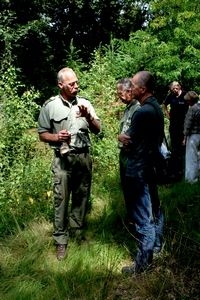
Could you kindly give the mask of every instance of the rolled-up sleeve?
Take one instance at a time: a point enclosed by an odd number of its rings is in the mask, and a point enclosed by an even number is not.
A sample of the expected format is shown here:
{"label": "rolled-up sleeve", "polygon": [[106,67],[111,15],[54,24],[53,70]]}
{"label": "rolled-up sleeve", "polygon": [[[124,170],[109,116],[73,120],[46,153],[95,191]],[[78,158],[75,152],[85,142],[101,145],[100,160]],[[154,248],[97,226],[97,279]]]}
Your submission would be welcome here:
{"label": "rolled-up sleeve", "polygon": [[50,132],[51,130],[51,124],[48,111],[47,106],[43,106],[40,111],[39,117],[38,120],[38,133],[42,133],[47,131]]}

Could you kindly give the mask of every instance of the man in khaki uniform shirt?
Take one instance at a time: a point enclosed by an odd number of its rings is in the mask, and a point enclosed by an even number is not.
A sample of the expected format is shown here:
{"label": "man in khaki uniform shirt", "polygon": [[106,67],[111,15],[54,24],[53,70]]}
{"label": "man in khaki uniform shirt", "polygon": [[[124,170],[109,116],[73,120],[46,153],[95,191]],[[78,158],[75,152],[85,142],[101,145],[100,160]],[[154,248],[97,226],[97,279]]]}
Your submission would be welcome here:
{"label": "man in khaki uniform shirt", "polygon": [[[66,250],[69,237],[69,227],[74,231],[79,232],[83,229],[85,217],[87,209],[90,192],[92,173],[92,163],[89,151],[90,145],[89,131],[97,135],[100,131],[100,122],[91,103],[86,99],[77,96],[78,90],[78,80],[74,71],[69,68],[63,68],[58,73],[57,77],[60,90],[60,94],[47,100],[41,109],[38,121],[39,126],[38,129],[40,140],[49,144],[54,150],[55,155],[52,168],[54,184],[54,206],[55,212],[53,237],[55,241],[57,250],[57,257],[59,261],[64,258],[66,254]],[[71,197],[71,210],[68,217],[68,210],[70,195]]]}

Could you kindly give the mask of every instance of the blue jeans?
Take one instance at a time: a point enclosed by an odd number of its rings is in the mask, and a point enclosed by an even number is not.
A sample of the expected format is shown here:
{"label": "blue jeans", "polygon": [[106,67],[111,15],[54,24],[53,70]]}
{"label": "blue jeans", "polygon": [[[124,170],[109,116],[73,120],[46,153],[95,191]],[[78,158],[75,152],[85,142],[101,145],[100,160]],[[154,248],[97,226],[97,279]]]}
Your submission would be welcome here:
{"label": "blue jeans", "polygon": [[164,221],[163,214],[160,208],[160,202],[157,193],[157,189],[156,185],[149,185],[145,183],[143,179],[138,177],[127,177],[126,184],[126,188],[127,194],[129,213],[128,211],[129,220],[134,223],[138,241],[139,242],[138,249],[136,256],[135,263],[136,273],[145,270],[152,262],[154,252],[158,252],[161,250],[162,244],[163,225]]}

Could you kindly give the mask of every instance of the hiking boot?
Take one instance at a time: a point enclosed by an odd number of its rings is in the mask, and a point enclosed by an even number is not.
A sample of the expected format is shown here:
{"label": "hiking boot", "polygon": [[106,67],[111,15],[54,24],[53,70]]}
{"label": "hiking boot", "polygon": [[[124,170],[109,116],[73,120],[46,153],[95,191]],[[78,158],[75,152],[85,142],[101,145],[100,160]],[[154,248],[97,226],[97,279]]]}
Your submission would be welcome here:
{"label": "hiking boot", "polygon": [[133,264],[131,266],[127,266],[123,267],[121,271],[122,271],[122,274],[131,275],[135,275],[140,274],[146,271],[151,269],[151,265],[143,266],[138,267],[134,261]]}
{"label": "hiking boot", "polygon": [[56,256],[58,260],[60,260],[64,259],[64,258],[66,255],[66,251],[67,245],[63,244],[58,244],[56,247]]}

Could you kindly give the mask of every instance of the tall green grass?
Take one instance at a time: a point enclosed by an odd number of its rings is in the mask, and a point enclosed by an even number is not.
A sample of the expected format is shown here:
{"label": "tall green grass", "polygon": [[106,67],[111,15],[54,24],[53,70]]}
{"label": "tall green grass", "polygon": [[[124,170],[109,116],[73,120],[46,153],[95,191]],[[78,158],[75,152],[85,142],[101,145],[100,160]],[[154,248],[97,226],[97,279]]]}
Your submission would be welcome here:
{"label": "tall green grass", "polygon": [[[86,241],[81,243],[71,238],[69,244],[67,258],[60,262],[56,260],[55,251],[51,235],[53,228],[52,221],[48,214],[46,216],[40,213],[36,219],[29,221],[22,227],[16,218],[15,230],[12,234],[1,239],[0,255],[1,271],[0,293],[1,299],[9,300],[38,299],[80,300],[141,299],[198,299],[199,291],[199,253],[198,226],[199,192],[199,185],[188,185],[183,182],[160,188],[159,192],[162,200],[166,216],[165,237],[165,246],[161,256],[156,257],[151,270],[136,277],[123,277],[121,273],[121,266],[131,263],[131,257],[135,255],[136,242],[124,226],[123,221],[125,213],[123,199],[119,184],[119,178],[117,171],[105,177],[99,177],[97,173],[94,174],[92,192],[92,208],[87,217]],[[46,157],[43,152],[43,160]]]}

